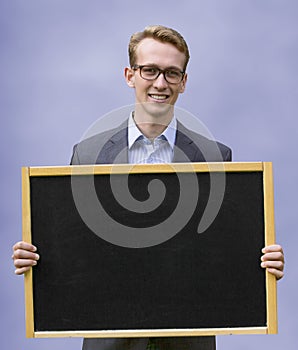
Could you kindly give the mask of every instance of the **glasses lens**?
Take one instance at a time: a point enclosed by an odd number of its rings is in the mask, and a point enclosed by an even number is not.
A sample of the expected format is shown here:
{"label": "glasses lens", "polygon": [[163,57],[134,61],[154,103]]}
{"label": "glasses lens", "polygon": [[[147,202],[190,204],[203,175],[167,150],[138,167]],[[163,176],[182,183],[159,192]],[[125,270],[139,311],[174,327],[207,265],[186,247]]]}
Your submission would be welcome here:
{"label": "glasses lens", "polygon": [[165,76],[166,80],[170,83],[180,83],[182,79],[183,75],[183,73],[181,73],[181,71],[173,69],[169,70],[166,70],[165,72]]}
{"label": "glasses lens", "polygon": [[159,69],[155,67],[147,66],[143,66],[141,69],[141,76],[145,79],[153,80],[157,77],[159,73]]}
{"label": "glasses lens", "polygon": [[181,82],[183,78],[183,74],[180,70],[176,69],[168,69],[163,71],[156,67],[152,66],[141,66],[140,69],[140,73],[142,78],[148,80],[154,80],[158,77],[160,73],[163,73],[165,78],[168,83],[177,84]]}

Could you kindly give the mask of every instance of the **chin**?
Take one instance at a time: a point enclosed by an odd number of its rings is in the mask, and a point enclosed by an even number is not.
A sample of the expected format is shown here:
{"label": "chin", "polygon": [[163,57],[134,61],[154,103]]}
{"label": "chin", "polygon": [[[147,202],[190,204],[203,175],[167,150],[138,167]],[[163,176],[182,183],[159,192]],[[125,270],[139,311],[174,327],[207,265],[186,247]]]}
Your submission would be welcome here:
{"label": "chin", "polygon": [[147,103],[149,104],[145,104],[144,109],[146,112],[146,113],[155,118],[161,119],[169,116],[170,115],[172,117],[173,106],[168,104],[162,103]]}

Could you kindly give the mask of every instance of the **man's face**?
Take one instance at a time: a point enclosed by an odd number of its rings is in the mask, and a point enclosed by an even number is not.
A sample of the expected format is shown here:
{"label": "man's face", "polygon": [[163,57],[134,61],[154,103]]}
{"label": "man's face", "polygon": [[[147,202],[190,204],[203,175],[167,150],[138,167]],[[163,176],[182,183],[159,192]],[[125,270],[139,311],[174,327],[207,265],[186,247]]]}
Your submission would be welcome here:
{"label": "man's face", "polygon": [[[178,84],[171,84],[166,81],[163,74],[160,74],[157,79],[150,81],[146,80],[141,77],[139,69],[133,70],[130,68],[126,68],[125,75],[128,85],[135,89],[135,96],[136,108],[146,115],[143,117],[156,118],[163,116],[173,117],[173,107],[177,100],[179,94],[184,92],[187,76],[184,75],[183,80]],[[161,69],[174,68],[183,71],[185,60],[185,55],[181,52],[173,45],[169,43],[163,43],[150,38],[146,38],[140,42],[137,48],[137,60],[136,64],[142,66],[144,65],[157,67]]]}

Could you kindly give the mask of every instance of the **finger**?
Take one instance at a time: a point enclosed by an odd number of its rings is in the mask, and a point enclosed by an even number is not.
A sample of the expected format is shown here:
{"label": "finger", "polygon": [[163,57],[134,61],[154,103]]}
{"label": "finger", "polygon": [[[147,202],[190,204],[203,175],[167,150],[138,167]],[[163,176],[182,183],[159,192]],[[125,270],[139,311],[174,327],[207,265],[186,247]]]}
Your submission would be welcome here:
{"label": "finger", "polygon": [[265,253],[261,258],[262,261],[280,261],[284,262],[284,256],[281,252],[277,251],[279,252],[275,252]]}
{"label": "finger", "polygon": [[14,262],[14,266],[17,268],[24,268],[29,267],[29,268],[37,264],[37,261],[36,260],[20,259],[16,259]]}
{"label": "finger", "polygon": [[29,243],[22,241],[18,242],[13,246],[13,251],[18,250],[20,249],[29,251],[33,252],[37,251],[37,248],[33,245]]}
{"label": "finger", "polygon": [[12,256],[13,259],[24,259],[39,260],[40,257],[39,254],[31,252],[26,250],[20,249],[16,250],[15,250]]}
{"label": "finger", "polygon": [[15,270],[15,274],[17,275],[21,275],[25,273],[31,269],[31,266],[27,266],[27,267],[18,268]]}
{"label": "finger", "polygon": [[281,279],[284,275],[284,272],[283,271],[272,268],[268,268],[267,271],[276,277],[277,280]]}
{"label": "finger", "polygon": [[282,271],[283,271],[284,267],[284,265],[282,261],[266,261],[261,263],[261,267],[269,269],[272,268]]}
{"label": "finger", "polygon": [[283,249],[280,245],[276,244],[272,245],[269,245],[263,248],[262,251],[264,253],[277,252],[281,252],[283,255]]}

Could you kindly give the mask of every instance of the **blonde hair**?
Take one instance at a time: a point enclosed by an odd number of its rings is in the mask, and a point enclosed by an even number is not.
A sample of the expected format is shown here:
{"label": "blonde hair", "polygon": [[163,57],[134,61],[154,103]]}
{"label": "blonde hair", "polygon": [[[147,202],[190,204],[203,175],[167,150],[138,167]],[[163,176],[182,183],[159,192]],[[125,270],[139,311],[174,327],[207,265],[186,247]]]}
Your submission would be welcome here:
{"label": "blonde hair", "polygon": [[148,38],[152,38],[161,42],[165,43],[169,43],[173,45],[181,52],[185,54],[185,59],[184,70],[186,69],[190,56],[188,47],[186,42],[180,33],[173,29],[160,25],[155,25],[153,26],[148,26],[141,32],[136,32],[131,36],[128,48],[129,60],[130,66],[133,67],[136,63],[137,58],[136,52],[138,45],[143,39]]}

